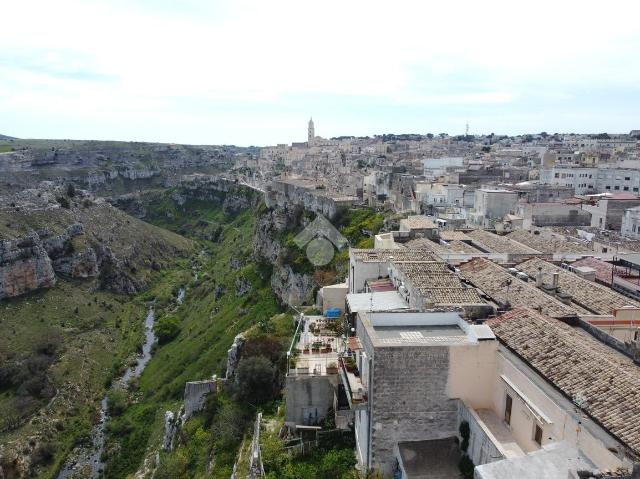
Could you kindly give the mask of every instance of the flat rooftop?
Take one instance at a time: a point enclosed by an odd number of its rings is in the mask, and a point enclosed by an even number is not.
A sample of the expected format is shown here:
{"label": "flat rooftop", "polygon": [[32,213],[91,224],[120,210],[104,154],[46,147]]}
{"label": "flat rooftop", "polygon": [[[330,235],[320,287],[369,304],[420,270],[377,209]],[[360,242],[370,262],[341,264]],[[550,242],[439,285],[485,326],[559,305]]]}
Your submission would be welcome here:
{"label": "flat rooftop", "polygon": [[359,316],[366,333],[359,330],[359,334],[366,334],[370,339],[374,347],[451,345],[477,342],[479,340],[491,340],[496,338],[487,326],[479,325],[472,325],[466,322],[457,312],[367,312]]}
{"label": "flat rooftop", "polygon": [[462,477],[458,465],[460,458],[459,447],[455,439],[451,438],[410,442],[402,442],[398,443],[398,450],[404,471],[406,474],[407,479],[456,479]]}
{"label": "flat rooftop", "polygon": [[466,340],[466,335],[464,331],[457,326],[373,326],[377,339],[381,342],[387,342],[418,343],[424,342],[428,343],[435,342],[460,341]]}
{"label": "flat rooftop", "polygon": [[404,310],[409,309],[409,304],[394,290],[392,291],[386,291],[367,293],[359,293],[347,294],[346,298],[349,309],[352,313],[363,311],[385,311]]}
{"label": "flat rooftop", "polygon": [[578,449],[564,442],[560,442],[545,446],[539,450],[521,457],[510,458],[478,466],[475,472],[477,479],[511,479],[515,478],[524,479],[567,479],[569,471],[588,470],[593,470],[594,466]]}

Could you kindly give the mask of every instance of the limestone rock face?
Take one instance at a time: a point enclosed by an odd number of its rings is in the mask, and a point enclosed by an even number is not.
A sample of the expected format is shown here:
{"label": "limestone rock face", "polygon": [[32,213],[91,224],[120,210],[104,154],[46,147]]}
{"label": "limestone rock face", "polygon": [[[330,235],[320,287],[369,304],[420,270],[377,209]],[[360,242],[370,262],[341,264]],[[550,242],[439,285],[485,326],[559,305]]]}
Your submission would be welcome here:
{"label": "limestone rock face", "polygon": [[238,334],[234,339],[233,343],[228,351],[227,358],[226,379],[230,379],[234,374],[239,362],[242,348],[246,342],[245,338],[242,334]]}
{"label": "limestone rock face", "polygon": [[316,285],[316,283],[311,275],[294,272],[290,266],[285,265],[274,268],[271,280],[271,285],[273,290],[280,299],[285,303],[291,305],[299,305],[304,303],[311,295]]}
{"label": "limestone rock face", "polygon": [[249,208],[252,206],[251,198],[247,195],[239,193],[230,193],[225,196],[223,203],[223,212],[227,215],[232,215]]}
{"label": "limestone rock face", "polygon": [[89,249],[66,256],[60,257],[53,261],[53,267],[56,273],[67,277],[84,279],[98,276],[99,272],[97,257],[94,249],[89,248]]}
{"label": "limestone rock face", "polygon": [[312,296],[313,290],[317,285],[312,275],[294,271],[290,265],[283,259],[285,254],[284,248],[277,239],[280,233],[284,231],[288,226],[298,222],[296,215],[293,211],[276,208],[265,213],[258,220],[254,236],[253,247],[255,256],[273,265],[273,271],[271,277],[271,285],[273,290],[282,302],[291,305],[300,305]]}
{"label": "limestone rock face", "polygon": [[33,232],[30,236],[17,240],[0,242],[0,300],[7,297],[15,297],[37,289],[54,287],[56,280],[54,270],[50,259],[41,243],[37,234]]}

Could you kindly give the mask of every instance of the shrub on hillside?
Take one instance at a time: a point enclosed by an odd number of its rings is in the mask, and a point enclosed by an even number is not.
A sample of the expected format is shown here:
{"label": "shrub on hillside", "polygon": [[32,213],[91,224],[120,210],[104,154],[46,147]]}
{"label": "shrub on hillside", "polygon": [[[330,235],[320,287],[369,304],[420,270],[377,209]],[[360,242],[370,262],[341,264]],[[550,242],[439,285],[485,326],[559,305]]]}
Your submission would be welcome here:
{"label": "shrub on hillside", "polygon": [[177,337],[180,332],[181,328],[180,321],[177,317],[172,315],[168,315],[163,317],[155,323],[154,330],[155,334],[158,339],[159,344],[165,344]]}
{"label": "shrub on hillside", "polygon": [[275,384],[276,374],[276,368],[266,357],[261,356],[242,357],[235,374],[235,392],[238,399],[244,401],[254,404],[263,404],[273,399],[276,392]]}

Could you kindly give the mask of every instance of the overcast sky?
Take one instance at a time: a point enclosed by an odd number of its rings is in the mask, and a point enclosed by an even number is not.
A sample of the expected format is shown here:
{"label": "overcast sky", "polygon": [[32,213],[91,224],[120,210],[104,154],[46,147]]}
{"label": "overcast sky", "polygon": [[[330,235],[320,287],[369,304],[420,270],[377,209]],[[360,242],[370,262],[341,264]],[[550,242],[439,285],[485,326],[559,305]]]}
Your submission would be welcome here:
{"label": "overcast sky", "polygon": [[578,132],[627,132],[640,126],[640,2],[611,0],[468,1],[250,0],[219,1],[123,0],[105,2],[62,0],[6,1],[0,7],[0,133],[25,138],[66,138],[131,140],[210,144],[263,145],[305,140],[307,119],[313,114],[317,134],[325,137],[385,133],[462,133],[468,120],[471,133]]}

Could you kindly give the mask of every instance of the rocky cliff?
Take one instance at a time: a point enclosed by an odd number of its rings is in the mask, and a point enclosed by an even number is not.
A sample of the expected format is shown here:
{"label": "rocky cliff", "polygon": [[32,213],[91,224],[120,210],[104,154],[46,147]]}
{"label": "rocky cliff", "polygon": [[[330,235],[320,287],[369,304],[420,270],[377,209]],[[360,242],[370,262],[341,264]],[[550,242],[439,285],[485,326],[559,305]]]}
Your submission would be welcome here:
{"label": "rocky cliff", "polygon": [[163,264],[173,260],[174,255],[181,255],[190,250],[191,244],[188,240],[140,221],[102,201],[82,192],[66,198],[64,188],[44,187],[36,190],[26,190],[17,195],[0,198],[0,299],[18,296],[37,289],[54,287],[56,283],[56,276],[73,279],[99,278],[101,287],[119,293],[134,293],[144,288],[149,271],[161,269]]}
{"label": "rocky cliff", "polygon": [[229,169],[232,165],[236,154],[253,150],[231,146],[206,146],[123,142],[54,140],[11,140],[12,152],[0,154],[0,178],[0,191],[14,191],[35,186],[41,181],[74,181],[78,186],[103,194],[121,194],[142,189],[164,187],[178,182],[182,174],[199,173],[213,173]]}
{"label": "rocky cliff", "polygon": [[0,241],[0,301],[6,297],[15,297],[36,289],[54,287],[56,280],[52,263],[37,234],[33,234],[11,241]]}
{"label": "rocky cliff", "polygon": [[274,266],[271,278],[271,283],[273,290],[283,303],[294,305],[298,305],[308,301],[312,301],[313,290],[318,286],[310,273],[297,271],[293,267],[287,260],[287,251],[282,242],[283,233],[290,229],[301,225],[300,220],[300,212],[276,208],[266,211],[260,215],[257,222],[253,242],[253,247],[255,258],[263,260]]}

